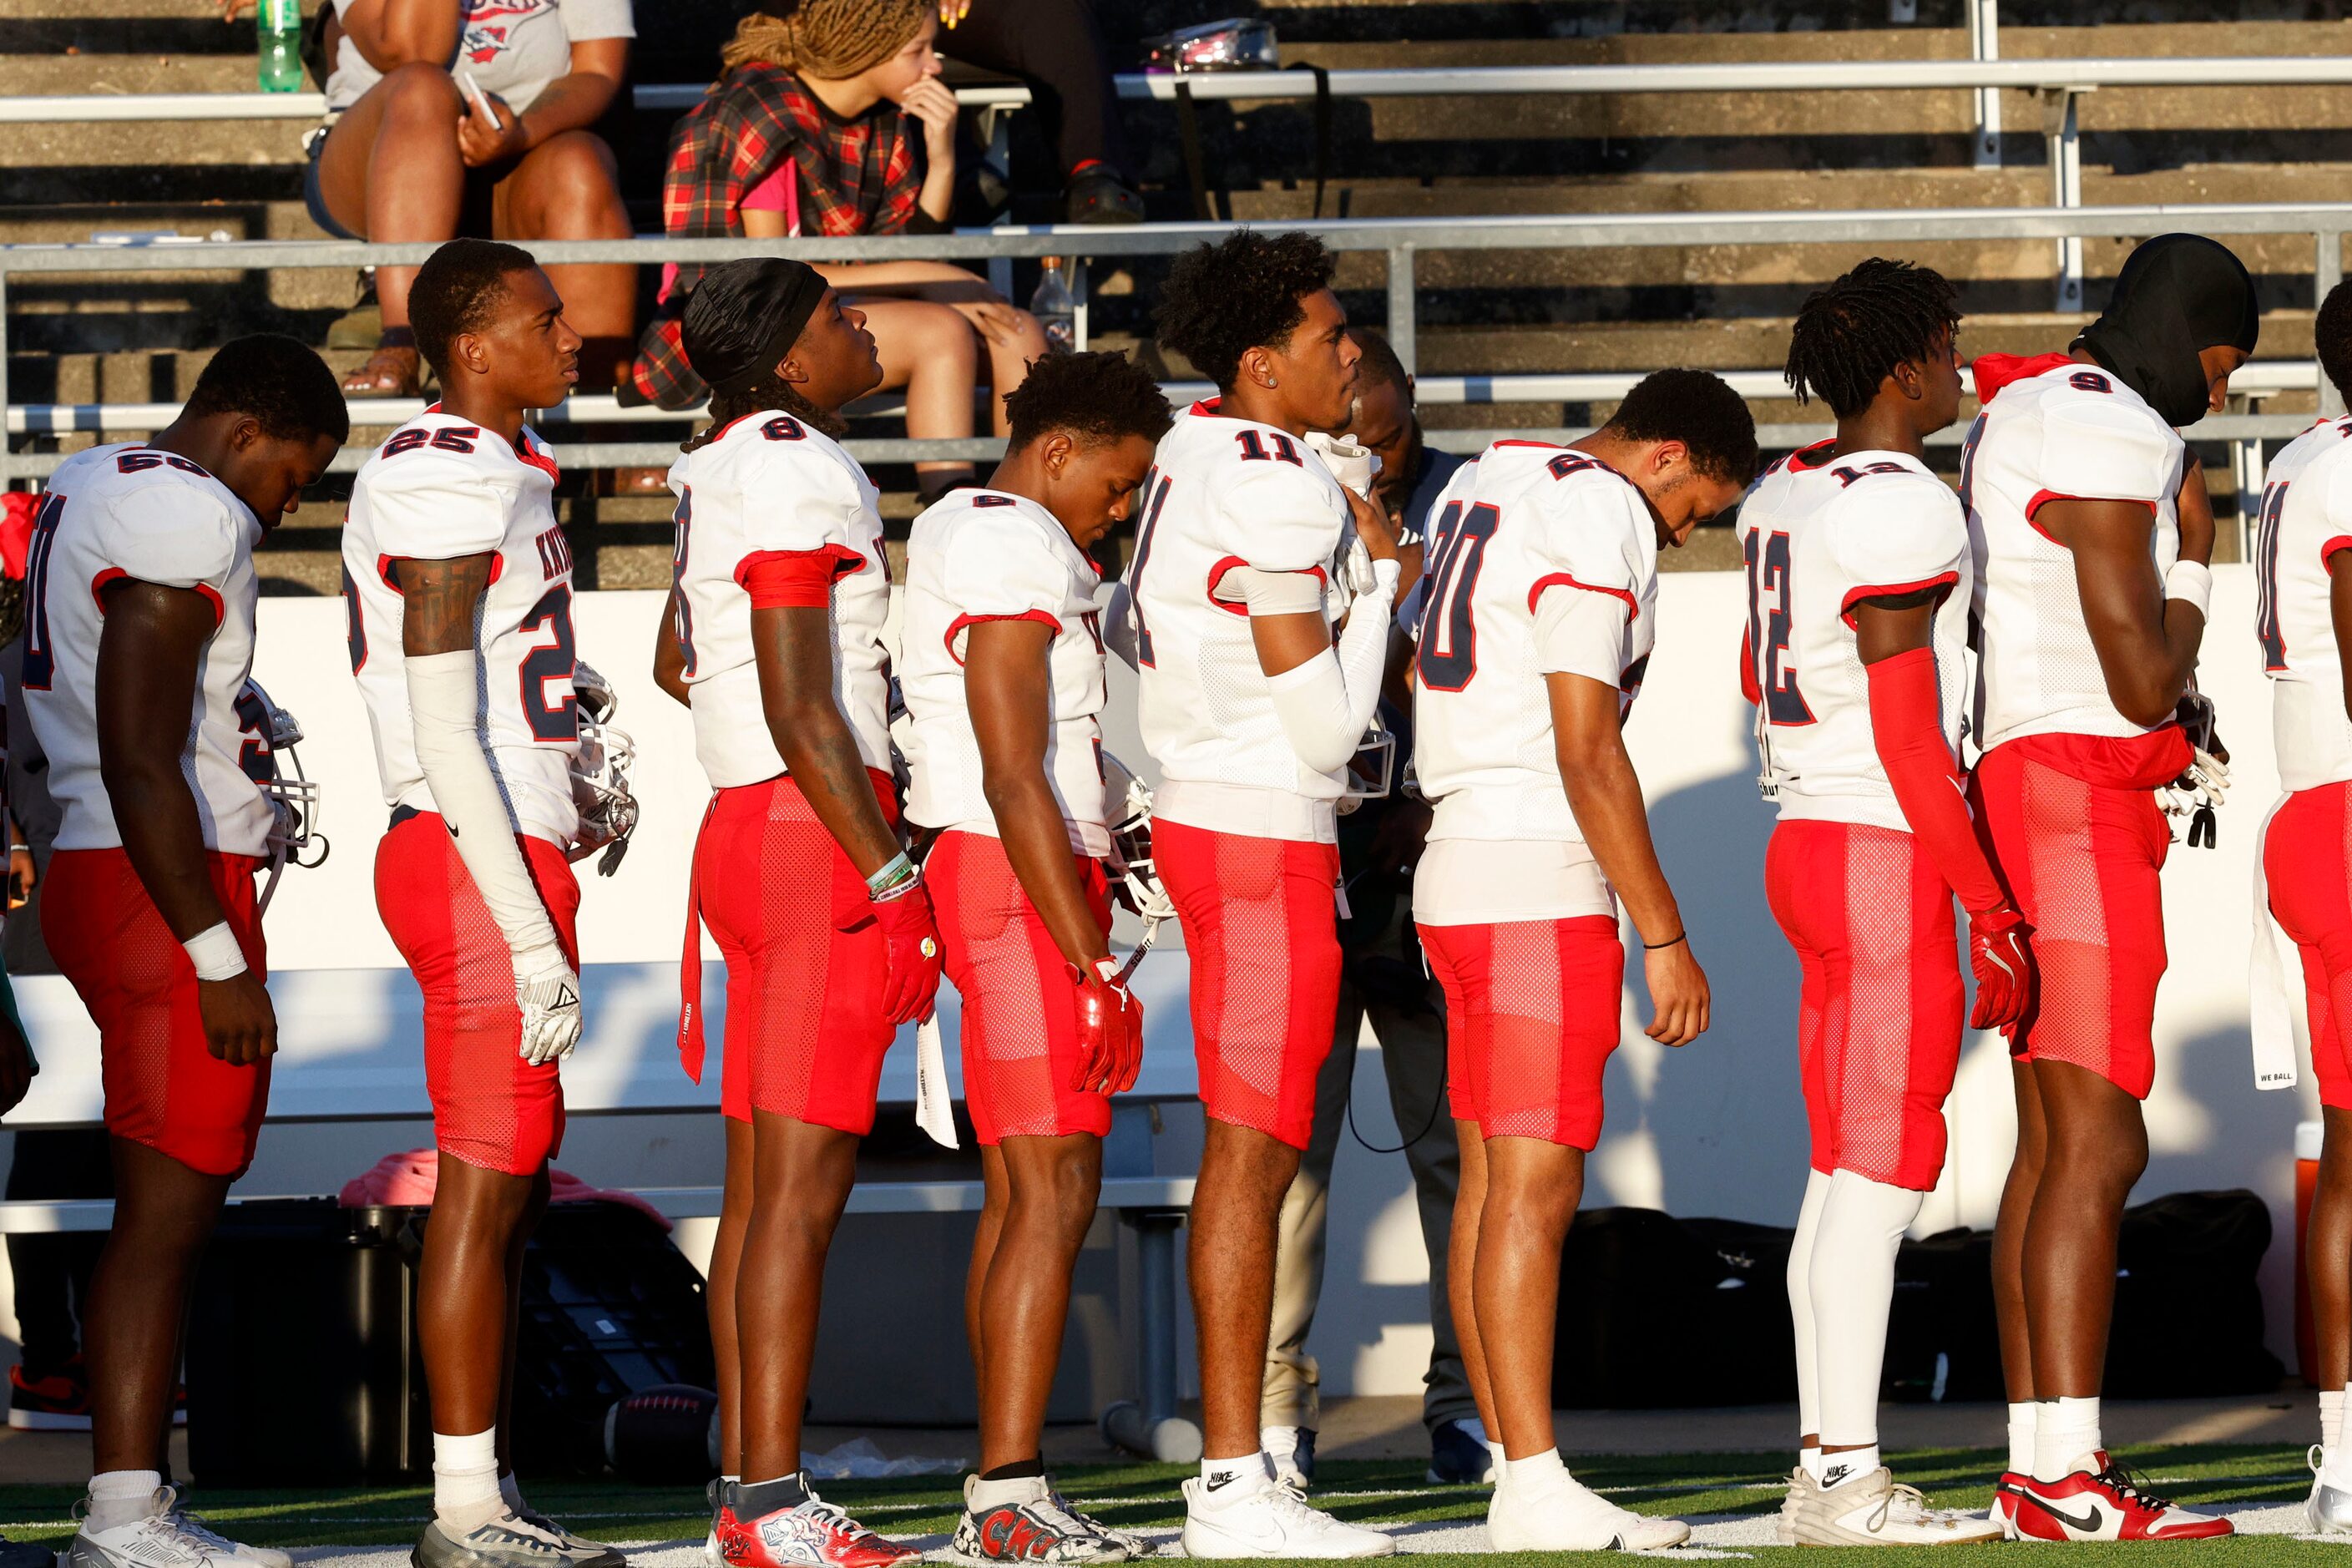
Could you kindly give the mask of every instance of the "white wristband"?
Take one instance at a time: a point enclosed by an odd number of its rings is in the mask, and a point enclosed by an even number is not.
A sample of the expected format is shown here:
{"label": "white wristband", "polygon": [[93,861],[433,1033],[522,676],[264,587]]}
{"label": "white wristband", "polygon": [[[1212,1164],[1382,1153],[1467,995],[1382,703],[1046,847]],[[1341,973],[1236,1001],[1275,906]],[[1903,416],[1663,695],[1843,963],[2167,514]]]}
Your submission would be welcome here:
{"label": "white wristband", "polygon": [[2164,581],[2165,595],[2168,599],[2182,600],[2192,605],[2209,620],[2212,577],[2210,569],[2204,564],[2188,560],[2176,561],[2167,573]]}
{"label": "white wristband", "polygon": [[248,966],[234,931],[226,921],[221,921],[182,943],[200,980],[211,982],[224,981],[247,972]]}

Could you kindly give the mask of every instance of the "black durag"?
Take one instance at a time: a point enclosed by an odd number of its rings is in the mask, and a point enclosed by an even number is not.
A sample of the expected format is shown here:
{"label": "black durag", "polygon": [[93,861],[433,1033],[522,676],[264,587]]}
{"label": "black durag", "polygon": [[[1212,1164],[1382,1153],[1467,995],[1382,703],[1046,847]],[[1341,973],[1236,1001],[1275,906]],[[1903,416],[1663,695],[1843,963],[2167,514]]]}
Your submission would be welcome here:
{"label": "black durag", "polygon": [[797,260],[769,257],[735,259],[709,268],[686,301],[681,324],[682,344],[694,371],[717,391],[731,391],[759,379],[784,358],[823,300],[827,285],[816,270]]}
{"label": "black durag", "polygon": [[2254,286],[2244,266],[2228,247],[2201,235],[2168,234],[2150,238],[2137,247],[2124,264],[2106,310],[2074,341],[2101,365],[2118,376],[2175,428],[2193,425],[2208,412],[2208,380],[2198,357],[2204,349],[2230,344],[2252,354],[2260,331]]}

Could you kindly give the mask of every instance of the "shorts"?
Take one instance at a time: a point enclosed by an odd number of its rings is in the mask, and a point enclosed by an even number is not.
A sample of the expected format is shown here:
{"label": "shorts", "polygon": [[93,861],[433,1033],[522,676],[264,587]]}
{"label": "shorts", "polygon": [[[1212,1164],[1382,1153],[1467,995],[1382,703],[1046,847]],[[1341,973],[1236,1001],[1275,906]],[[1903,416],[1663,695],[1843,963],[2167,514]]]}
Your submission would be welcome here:
{"label": "shorts", "polygon": [[[873,1128],[881,1068],[897,1031],[885,1014],[888,953],[864,881],[788,774],[717,792],[697,842],[693,897],[726,962],[727,975],[720,1101],[723,1115],[748,1123],[756,1110],[864,1136]],[[887,820],[898,821],[895,788],[887,776],[868,771]]]}
{"label": "shorts", "polygon": [[2324,1107],[2352,1110],[2352,783],[2333,783],[2292,794],[2273,816],[2263,849],[2272,913],[2298,946],[2305,978],[2313,1068]]}
{"label": "shorts", "polygon": [[[439,1152],[481,1169],[518,1176],[534,1175],[561,1150],[566,1117],[558,1063],[528,1064],[520,1054],[521,1021],[509,943],[470,876],[440,815],[403,809],[379,844],[373,877],[380,917],[423,993],[425,1076]],[[568,959],[578,967],[576,926],[581,892],[565,854],[547,839],[518,835],[525,863]]]}
{"label": "shorts", "polygon": [[[2167,965],[2159,878],[2170,837],[2151,790],[2188,763],[2186,743],[2168,773],[2170,752],[2081,736],[2035,736],[2003,743],[1984,755],[1971,778],[1970,793],[1990,859],[2029,926],[2038,976],[2035,997],[2011,1037],[2011,1052],[2021,1060],[2068,1062],[2104,1078],[2136,1099],[2145,1099],[2154,1081],[2153,1022],[2157,988]],[[2103,772],[2080,764],[2077,755],[2088,744],[2122,755],[2146,749],[2157,761],[2136,775],[2121,765]],[[2179,731],[2161,731],[2143,740],[2179,742]]]}
{"label": "shorts", "polygon": [[1798,1047],[1814,1169],[1825,1174],[1843,1169],[1875,1182],[1923,1192],[1935,1188],[1948,1141],[1943,1109],[1957,1073],[1965,1016],[1953,895],[1915,836],[1879,826],[1812,819],[1781,820],[1772,834],[1766,864],[1767,896],[1780,928],[1798,954],[1803,976]]}
{"label": "shorts", "polygon": [[1604,1113],[1603,1075],[1620,1037],[1623,949],[1614,916],[1589,915],[1557,920],[1419,927],[1419,934],[1446,1000],[1448,1097],[1454,1117],[1475,1123],[1483,1137],[1526,1137],[1590,1152],[1597,1142]]}
{"label": "shorts", "polygon": [[[995,1145],[1007,1137],[1108,1133],[1111,1119],[1108,1095],[1072,1089],[1078,1064],[1077,992],[1066,960],[1014,873],[1001,840],[984,834],[951,830],[940,835],[926,860],[926,873],[940,929],[947,975],[961,999],[961,1037],[965,1101],[980,1144]],[[1075,859],[1092,918],[1108,935],[1111,910],[1101,861],[1079,855]]]}
{"label": "shorts", "polygon": [[[454,233],[466,236],[488,236],[494,232],[495,187],[515,167],[511,162],[464,169],[458,219]],[[367,237],[351,232],[335,219],[324,197],[319,164],[324,145],[340,116],[339,111],[304,135],[303,202],[312,221],[332,237],[362,242]]]}
{"label": "shorts", "polygon": [[1155,864],[1176,907],[1191,963],[1191,996],[1201,1099],[1209,1117],[1259,1131],[1303,1152],[1312,1138],[1317,1075],[1332,1047],[1341,973],[1334,899],[1339,864],[1336,845],[1223,834],[1162,819],[1153,823]]}
{"label": "shorts", "polygon": [[[203,1024],[194,969],[144,889],[123,848],[57,850],[41,887],[41,932],[60,973],[73,984],[100,1030],[105,1122],[110,1135],[147,1146],[203,1174],[235,1178],[250,1164],[267,1107],[271,1062],[236,1067],[212,1056]],[[253,879],[264,863],[257,858],[207,851],[209,882],[251,970],[266,976],[266,951]]]}

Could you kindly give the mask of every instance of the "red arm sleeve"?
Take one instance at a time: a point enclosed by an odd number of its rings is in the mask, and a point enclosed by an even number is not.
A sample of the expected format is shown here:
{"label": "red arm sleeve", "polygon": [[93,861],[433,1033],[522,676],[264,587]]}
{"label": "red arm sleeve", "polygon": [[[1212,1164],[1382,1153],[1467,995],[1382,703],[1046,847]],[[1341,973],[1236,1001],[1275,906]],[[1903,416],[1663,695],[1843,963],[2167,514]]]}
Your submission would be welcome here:
{"label": "red arm sleeve", "polygon": [[2008,902],[1977,838],[1958,772],[1954,766],[1939,720],[1939,696],[1933,649],[1919,648],[1866,666],[1874,746],[1907,823],[1967,910],[1981,911]]}

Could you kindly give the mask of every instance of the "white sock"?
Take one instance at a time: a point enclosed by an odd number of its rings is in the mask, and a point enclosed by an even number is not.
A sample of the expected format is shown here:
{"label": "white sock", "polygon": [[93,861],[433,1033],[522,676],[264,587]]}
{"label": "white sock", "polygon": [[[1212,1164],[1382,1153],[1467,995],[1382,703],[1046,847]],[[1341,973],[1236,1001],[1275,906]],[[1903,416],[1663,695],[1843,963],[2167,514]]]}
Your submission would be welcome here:
{"label": "white sock", "polygon": [[[1840,1170],[1832,1176],[1818,1218],[1808,1279],[1816,1342],[1819,1425],[1806,1428],[1818,1436],[1822,1446],[1852,1448],[1876,1444],[1878,1398],[1899,1244],[1924,1203],[1924,1194]],[[1825,1485],[1844,1457],[1825,1454],[1822,1477]]]}
{"label": "white sock", "polygon": [[494,1427],[471,1436],[433,1435],[434,1510],[436,1521],[461,1535],[507,1512],[498,1473]]}
{"label": "white sock", "polygon": [[1836,1488],[1878,1470],[1883,1463],[1878,1446],[1873,1444],[1866,1447],[1821,1454],[1818,1460],[1821,1468],[1816,1475],[1817,1483],[1824,1489]]}
{"label": "white sock", "polygon": [[1260,1436],[1260,1449],[1269,1456],[1287,1459],[1293,1456],[1297,1447],[1300,1428],[1295,1426],[1275,1426],[1262,1428]]}
{"label": "white sock", "polygon": [[1497,1468],[1514,1492],[1531,1493],[1548,1485],[1567,1479],[1569,1473],[1556,1447],[1521,1459],[1502,1458]]}
{"label": "white sock", "polygon": [[510,1511],[520,1514],[525,1506],[516,1475],[510,1470],[498,1476],[498,1486],[501,1498]]}
{"label": "white sock", "polygon": [[1026,1501],[1033,1496],[1036,1488],[1045,1483],[1045,1477],[1034,1476],[992,1480],[975,1475],[966,1500],[969,1509],[977,1512],[1004,1505]]}
{"label": "white sock", "polygon": [[154,1495],[163,1483],[160,1472],[153,1470],[123,1470],[93,1474],[89,1491],[90,1505],[84,1529],[93,1533],[139,1522],[154,1514]]}
{"label": "white sock", "polygon": [[1792,1315],[1801,1435],[1818,1435],[1820,1428],[1820,1404],[1817,1357],[1818,1332],[1814,1319],[1810,1278],[1821,1212],[1828,1198],[1832,1178],[1822,1172],[1810,1169],[1793,1237],[1785,1279]]}
{"label": "white sock", "polygon": [[2102,1447],[2099,1397],[2063,1397],[2041,1402],[2035,1443],[2034,1479],[2054,1483],[2085,1467],[2089,1457]]}
{"label": "white sock", "polygon": [[1800,1455],[1800,1466],[1809,1477],[1818,1482],[1821,1472],[1821,1450],[1817,1443],[1801,1447]]}
{"label": "white sock", "polygon": [[2014,1475],[2032,1475],[2034,1464],[2038,1403],[2032,1401],[2014,1401],[2007,1405],[2008,1453],[2007,1470]]}
{"label": "white sock", "polygon": [[1213,1506],[1223,1506],[1231,1501],[1251,1496],[1271,1484],[1271,1472],[1265,1454],[1261,1451],[1226,1458],[1203,1458],[1201,1463],[1202,1496]]}
{"label": "white sock", "polygon": [[2332,1457],[2341,1445],[2346,1393],[2343,1389],[2319,1391],[2318,1399],[2321,1425],[2321,1443],[2327,1455]]}

